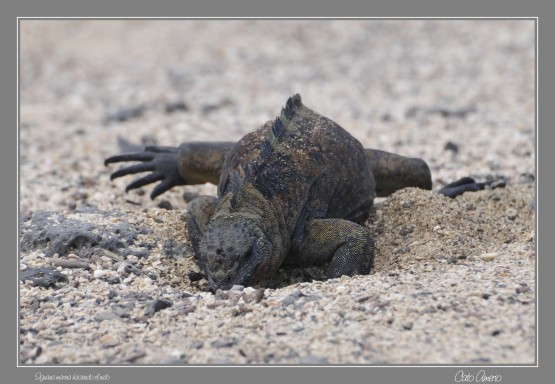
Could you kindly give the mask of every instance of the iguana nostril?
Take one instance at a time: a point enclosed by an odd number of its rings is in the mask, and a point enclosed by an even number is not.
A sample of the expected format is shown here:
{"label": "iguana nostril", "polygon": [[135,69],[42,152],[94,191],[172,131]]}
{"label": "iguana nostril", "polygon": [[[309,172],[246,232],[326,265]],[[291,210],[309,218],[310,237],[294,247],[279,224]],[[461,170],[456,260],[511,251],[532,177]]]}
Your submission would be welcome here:
{"label": "iguana nostril", "polygon": [[223,254],[223,250],[222,248],[218,248],[216,251],[216,253],[219,257],[220,256]]}

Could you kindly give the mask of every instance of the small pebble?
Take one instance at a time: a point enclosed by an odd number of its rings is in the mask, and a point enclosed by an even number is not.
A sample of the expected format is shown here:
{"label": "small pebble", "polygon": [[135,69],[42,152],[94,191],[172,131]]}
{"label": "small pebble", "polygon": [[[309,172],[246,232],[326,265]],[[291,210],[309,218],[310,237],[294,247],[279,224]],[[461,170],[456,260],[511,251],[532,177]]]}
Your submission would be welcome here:
{"label": "small pebble", "polygon": [[479,256],[480,259],[484,261],[491,261],[495,259],[498,255],[497,253],[484,253]]}
{"label": "small pebble", "polygon": [[413,322],[406,322],[408,323],[404,323],[402,326],[404,330],[412,330],[413,326]]}
{"label": "small pebble", "polygon": [[515,209],[513,208],[508,208],[505,212],[505,214],[509,220],[515,220],[517,216],[517,213]]}
{"label": "small pebble", "polygon": [[264,288],[260,288],[256,289],[251,287],[247,287],[243,292],[243,296],[242,296],[245,303],[249,303],[253,302],[257,303],[261,301],[264,295],[265,290]]}
{"label": "small pebble", "polygon": [[98,269],[93,272],[93,276],[98,279],[104,277],[107,273],[108,272],[104,270],[100,270]]}

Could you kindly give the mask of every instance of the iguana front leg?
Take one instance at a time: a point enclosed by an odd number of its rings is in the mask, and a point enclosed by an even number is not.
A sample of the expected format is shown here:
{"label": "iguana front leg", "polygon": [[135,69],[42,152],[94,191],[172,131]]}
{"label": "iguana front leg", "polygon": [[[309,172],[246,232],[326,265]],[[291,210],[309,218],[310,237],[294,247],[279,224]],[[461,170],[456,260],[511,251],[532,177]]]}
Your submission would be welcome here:
{"label": "iguana front leg", "polygon": [[126,191],[138,188],[154,182],[161,181],[153,190],[151,194],[152,199],[175,186],[208,183],[218,184],[224,160],[234,146],[235,142],[190,142],[182,144],[178,147],[168,147],[154,146],[146,147],[144,152],[118,155],[110,157],[105,160],[105,165],[118,162],[137,161],[142,163],[120,169],[111,175],[112,180],[122,176],[151,171],[148,175],[135,180],[126,187]]}
{"label": "iguana front leg", "polygon": [[204,235],[208,223],[213,215],[219,200],[214,196],[200,196],[192,201],[189,206],[186,218],[189,238],[193,247],[195,258],[199,253],[200,241]]}
{"label": "iguana front leg", "polygon": [[301,239],[294,240],[292,257],[295,260],[286,260],[287,263],[299,263],[303,265],[314,264],[319,264],[330,261],[327,273],[327,278],[336,278],[345,275],[350,276],[369,273],[373,263],[374,255],[374,243],[367,229],[360,225],[347,220],[332,218],[334,219],[315,219],[307,222]]}

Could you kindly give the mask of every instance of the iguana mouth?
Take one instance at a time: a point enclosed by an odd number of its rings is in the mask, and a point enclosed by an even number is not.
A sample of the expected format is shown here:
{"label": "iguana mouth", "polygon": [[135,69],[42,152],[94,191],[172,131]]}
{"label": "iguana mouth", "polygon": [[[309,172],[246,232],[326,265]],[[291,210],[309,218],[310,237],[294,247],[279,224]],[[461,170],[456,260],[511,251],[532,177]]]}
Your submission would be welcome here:
{"label": "iguana mouth", "polygon": [[257,241],[253,240],[251,245],[244,255],[231,264],[227,264],[234,255],[221,254],[215,259],[211,257],[207,259],[213,260],[206,266],[208,270],[209,282],[213,290],[222,289],[229,289],[234,285],[240,285],[247,286],[252,283],[253,278],[252,268],[256,269],[258,265],[255,261],[258,255],[258,248]]}

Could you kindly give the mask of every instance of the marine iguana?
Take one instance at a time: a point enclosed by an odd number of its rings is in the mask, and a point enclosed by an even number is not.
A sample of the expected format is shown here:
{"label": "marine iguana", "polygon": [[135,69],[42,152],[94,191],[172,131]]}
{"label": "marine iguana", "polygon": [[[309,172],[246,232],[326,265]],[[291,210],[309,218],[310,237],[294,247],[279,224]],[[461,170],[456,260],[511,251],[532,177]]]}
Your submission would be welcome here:
{"label": "marine iguana", "polygon": [[[399,189],[411,186],[430,190],[432,185],[430,169],[423,160],[372,149],[364,149],[361,143],[335,122],[307,108],[297,93],[288,99],[279,116],[246,135],[238,142],[188,142],[177,147],[149,146],[144,152],[113,156],[106,159],[105,164],[130,161],[142,162],[113,172],[110,179],[148,171],[152,173],[130,183],[126,191],[159,181],[151,193],[152,199],[175,186],[211,183],[219,185],[217,196],[201,196],[190,204],[186,217],[189,235],[196,261],[213,289],[227,289],[237,284],[245,286],[254,284],[278,269],[283,264],[316,264],[328,262],[327,278],[369,273],[374,259],[374,242],[364,223],[376,196],[387,196]],[[453,197],[467,190],[483,189],[485,184],[466,178],[446,186],[440,193]]]}

